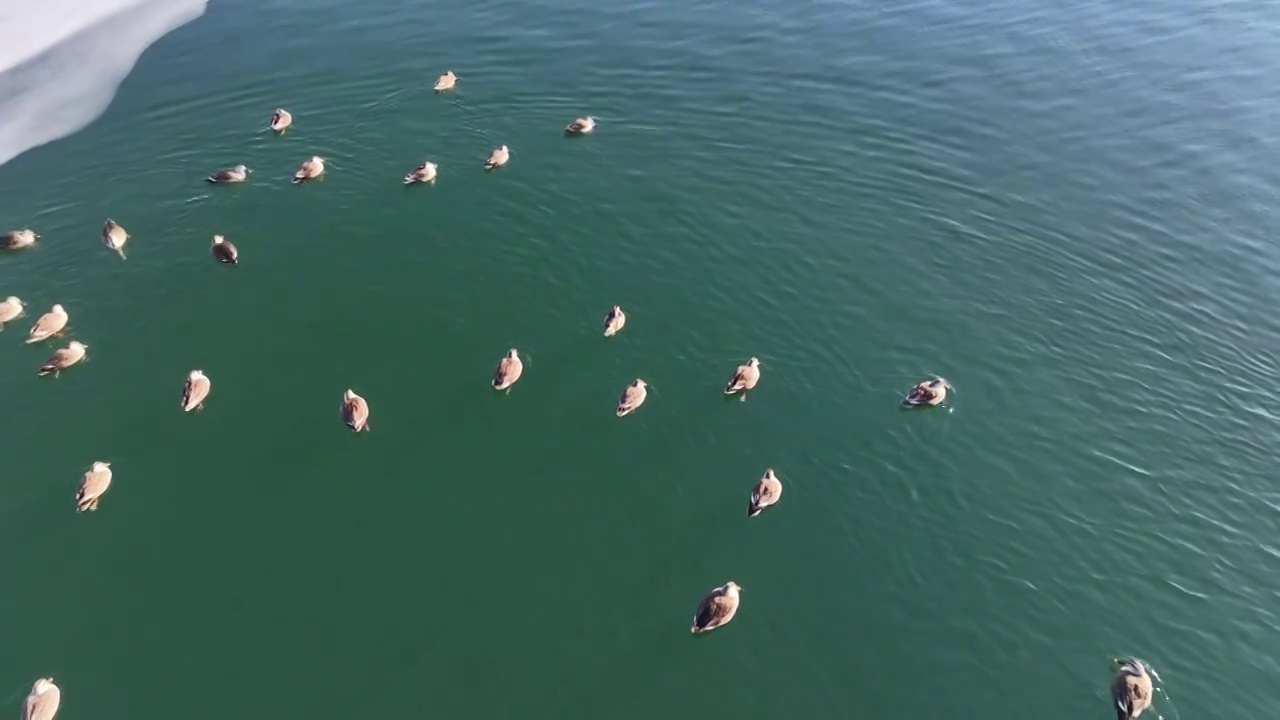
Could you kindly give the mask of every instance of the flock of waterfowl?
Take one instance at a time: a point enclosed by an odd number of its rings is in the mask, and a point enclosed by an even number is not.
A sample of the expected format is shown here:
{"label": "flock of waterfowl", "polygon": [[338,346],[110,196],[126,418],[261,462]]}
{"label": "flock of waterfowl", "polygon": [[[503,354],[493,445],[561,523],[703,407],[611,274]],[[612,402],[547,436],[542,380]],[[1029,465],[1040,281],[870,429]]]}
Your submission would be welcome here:
{"label": "flock of waterfowl", "polygon": [[[1151,705],[1153,685],[1148,669],[1141,661],[1115,659],[1118,670],[1111,687],[1117,720],[1133,720]],[[691,633],[707,633],[732,621],[739,607],[741,587],[731,580],[707,594],[697,607],[691,627]],[[95,461],[82,477],[75,498],[77,512],[96,510],[112,481],[111,463]],[[54,720],[62,693],[52,678],[40,678],[34,684],[23,705],[23,720]],[[754,517],[780,500],[784,486],[771,467],[753,486],[747,510],[748,517]],[[933,407],[944,403],[952,386],[941,377],[925,380],[912,387],[901,403],[908,407]],[[62,335],[70,316],[61,304],[54,304],[30,329],[26,342],[31,345]],[[342,395],[341,416],[347,428],[357,433],[371,430],[369,403],[349,388]],[[85,360],[88,345],[72,340],[66,347],[55,350],[38,371],[38,375],[57,375]],[[743,402],[760,381],[760,361],[754,357],[735,369],[724,389],[725,395],[737,395]],[[183,386],[180,406],[185,413],[200,409],[211,392],[211,380],[198,368],[189,373]],[[494,390],[508,393],[523,374],[523,362],[516,348],[511,348],[498,364],[491,381]],[[647,399],[647,383],[638,377],[621,392],[615,412],[619,418],[634,413]],[[121,225],[108,218],[100,232],[103,244],[124,259],[129,235]],[[40,236],[28,228],[0,234],[0,249],[17,250],[33,246]],[[291,181],[300,184],[324,175],[325,159],[315,155],[300,164]],[[245,183],[252,170],[241,164],[212,173],[206,181],[216,184]],[[238,248],[219,234],[211,240],[211,253],[218,262],[238,264]],[[428,160],[404,176],[404,184],[435,183],[438,166]],[[0,303],[0,327],[23,316],[25,303],[12,295]],[[624,328],[628,318],[620,306],[614,305],[604,319],[603,336],[612,337]],[[293,115],[284,109],[277,109],[270,118],[269,129],[280,135],[293,125]],[[505,144],[491,151],[483,166],[490,171],[509,163],[511,150]],[[565,127],[565,132],[576,136],[593,132],[597,121],[590,116],[576,119]],[[448,70],[433,84],[436,93],[454,90],[459,78]]]}

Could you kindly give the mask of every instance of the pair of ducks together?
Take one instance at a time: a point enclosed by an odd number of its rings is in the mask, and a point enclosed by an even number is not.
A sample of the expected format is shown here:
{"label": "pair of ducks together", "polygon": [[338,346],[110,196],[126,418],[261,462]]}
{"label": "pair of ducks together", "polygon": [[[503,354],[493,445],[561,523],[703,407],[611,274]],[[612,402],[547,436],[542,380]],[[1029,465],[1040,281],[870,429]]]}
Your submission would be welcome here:
{"label": "pair of ducks together", "polygon": [[[583,117],[575,120],[565,127],[565,131],[570,134],[583,134],[591,132],[594,128],[595,124],[595,119],[591,117]],[[433,87],[436,92],[446,92],[454,89],[459,78],[451,71],[447,71],[438,77]]]}
{"label": "pair of ducks together", "polygon": [[[104,245],[125,259],[124,248],[129,238],[128,233],[117,223],[109,218],[104,225],[101,237]],[[13,250],[31,247],[41,236],[29,229],[9,231],[0,237],[0,248]]]}
{"label": "pair of ducks together", "polygon": [[[740,593],[742,589],[736,582],[730,581],[724,585],[713,589],[700,603],[695,613],[690,631],[694,634],[706,633],[730,622],[736,614],[740,603]],[[756,517],[766,508],[778,502],[782,493],[782,486],[773,469],[769,468],[757,482],[753,490],[748,508],[748,517]]]}
{"label": "pair of ducks together", "polygon": [[[1136,720],[1151,704],[1153,685],[1147,668],[1138,660],[1112,660],[1121,667],[1112,685],[1112,692],[1117,720]],[[729,622],[736,613],[742,588],[731,581],[716,589],[702,601],[695,614],[691,631],[696,634],[710,631]],[[55,720],[60,705],[61,691],[52,678],[39,678],[24,701],[21,720]],[[106,463],[95,463],[95,467],[102,465]]]}
{"label": "pair of ducks together", "polygon": [[[61,304],[54,304],[50,311],[39,317],[28,333],[26,344],[33,344],[41,342],[62,333],[69,321],[69,316]],[[56,377],[60,375],[61,370],[69,368],[85,359],[88,346],[78,341],[71,341],[67,347],[55,350],[50,357],[37,371],[40,376],[52,374]],[[10,296],[0,303],[0,330],[3,330],[4,324],[22,316],[25,305],[18,297]]]}
{"label": "pair of ducks together", "polygon": [[[738,395],[740,400],[745,401],[748,394],[759,382],[760,374],[760,361],[753,356],[746,364],[738,366],[725,388],[725,395]],[[625,388],[619,399],[616,411],[617,417],[623,417],[634,412],[647,398],[647,384],[643,379],[637,378],[632,384]]]}

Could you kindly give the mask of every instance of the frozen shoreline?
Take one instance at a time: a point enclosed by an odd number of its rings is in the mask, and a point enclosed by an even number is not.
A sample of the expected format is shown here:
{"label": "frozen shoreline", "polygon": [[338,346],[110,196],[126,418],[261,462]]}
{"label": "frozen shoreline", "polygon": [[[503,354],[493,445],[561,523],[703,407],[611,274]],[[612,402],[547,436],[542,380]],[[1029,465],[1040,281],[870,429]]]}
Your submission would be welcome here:
{"label": "frozen shoreline", "polygon": [[0,166],[28,150],[67,136],[85,127],[104,112],[145,49],[171,31],[203,15],[208,0],[120,0],[101,2],[90,0],[46,0],[38,6],[20,8],[11,0],[0,3],[0,25],[18,30],[0,54]]}

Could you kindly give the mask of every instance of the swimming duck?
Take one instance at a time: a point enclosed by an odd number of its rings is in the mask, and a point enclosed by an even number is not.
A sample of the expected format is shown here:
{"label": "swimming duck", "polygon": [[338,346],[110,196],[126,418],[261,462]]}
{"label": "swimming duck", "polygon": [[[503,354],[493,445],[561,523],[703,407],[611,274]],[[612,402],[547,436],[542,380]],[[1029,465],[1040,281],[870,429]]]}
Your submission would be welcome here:
{"label": "swimming duck", "polygon": [[109,462],[95,461],[89,470],[84,473],[76,496],[77,512],[92,511],[97,509],[102,495],[106,492],[112,482],[112,473]]}
{"label": "swimming duck", "polygon": [[701,633],[708,632],[728,623],[734,618],[739,606],[741,587],[731,581],[724,585],[713,589],[702,601],[696,611],[691,628],[691,633]]}
{"label": "swimming duck", "polygon": [[486,161],[485,166],[486,169],[494,169],[505,165],[509,160],[510,153],[507,145],[503,145],[493,151]]}
{"label": "swimming duck", "polygon": [[951,387],[944,378],[940,377],[921,382],[914,386],[902,402],[903,406],[920,407],[936,406],[945,401],[947,394]]}
{"label": "swimming duck", "polygon": [[22,714],[22,720],[54,720],[60,706],[60,689],[54,683],[52,678],[41,678],[36,681],[25,701]]}
{"label": "swimming duck", "polygon": [[197,369],[190,372],[184,385],[181,404],[184,412],[190,412],[200,407],[211,391],[211,381],[201,370]]}
{"label": "swimming duck", "polygon": [[442,92],[452,90],[455,86],[458,79],[456,75],[451,71],[447,71],[438,77],[434,85],[435,92]]}
{"label": "swimming duck", "polygon": [[0,331],[2,331],[5,323],[10,322],[22,316],[24,312],[24,303],[18,298],[14,296],[10,296],[0,303]]}
{"label": "swimming duck", "polygon": [[240,164],[233,167],[217,171],[206,178],[207,182],[218,184],[231,184],[244,182],[252,171],[244,165]]}
{"label": "swimming duck", "polygon": [[67,325],[69,317],[64,308],[59,304],[54,304],[49,312],[40,316],[30,330],[26,342],[28,344],[40,342],[60,333]]}
{"label": "swimming duck", "polygon": [[492,387],[496,390],[510,392],[510,388],[521,376],[523,369],[522,361],[515,348],[511,348],[505,357],[500,360],[492,379]]}
{"label": "swimming duck", "polygon": [[369,407],[365,399],[349,389],[343,394],[342,414],[344,422],[351,430],[357,433],[370,430],[369,419]]}
{"label": "swimming duck", "polygon": [[0,249],[14,250],[26,248],[32,246],[40,236],[30,229],[20,229],[11,231],[0,235]]}
{"label": "swimming duck", "polygon": [[67,347],[55,350],[45,364],[40,367],[38,375],[43,376],[51,374],[59,378],[61,370],[66,369],[82,361],[85,357],[88,346],[76,341],[71,341]]}
{"label": "swimming duck", "polygon": [[783,489],[782,484],[770,467],[757,482],[752,493],[748,510],[748,517],[753,517],[759,514],[766,508],[778,502]]}
{"label": "swimming duck", "polygon": [[647,396],[647,385],[644,380],[637,378],[634,382],[625,388],[619,399],[616,411],[617,417],[622,417],[633,413],[645,400]]}
{"label": "swimming duck", "polygon": [[213,257],[222,263],[231,264],[238,264],[238,250],[235,245],[228,241],[221,235],[214,235],[210,246]]}
{"label": "swimming duck", "polygon": [[304,161],[299,167],[294,176],[292,182],[297,184],[320,177],[325,171],[324,159],[318,156],[314,156],[309,159]]}
{"label": "swimming duck", "polygon": [[604,337],[611,337],[621,330],[625,325],[627,319],[625,314],[619,306],[615,304],[606,316],[604,323]]}
{"label": "swimming duck", "polygon": [[593,131],[596,123],[595,118],[587,116],[576,119],[566,126],[565,131],[567,134],[578,135],[589,133]]}
{"label": "swimming duck", "polygon": [[745,401],[748,393],[756,386],[760,379],[759,360],[752,356],[747,364],[738,366],[725,388],[725,395],[739,394],[740,400]]}
{"label": "swimming duck", "polygon": [[283,133],[292,123],[292,114],[281,108],[277,108],[271,118],[270,125],[270,129],[278,133]]}
{"label": "swimming duck", "polygon": [[1145,665],[1139,661],[1131,659],[1125,661],[1115,657],[1112,661],[1119,666],[1119,670],[1112,683],[1111,690],[1115,706],[1117,720],[1134,720],[1152,704],[1153,686],[1151,677]]}
{"label": "swimming duck", "polygon": [[438,168],[436,164],[428,161],[421,164],[404,177],[404,184],[408,185],[412,184],[435,183]]}
{"label": "swimming duck", "polygon": [[102,241],[104,245],[118,254],[122,260],[127,258],[125,258],[124,248],[130,236],[121,225],[113,220],[109,219],[104,223],[102,231]]}

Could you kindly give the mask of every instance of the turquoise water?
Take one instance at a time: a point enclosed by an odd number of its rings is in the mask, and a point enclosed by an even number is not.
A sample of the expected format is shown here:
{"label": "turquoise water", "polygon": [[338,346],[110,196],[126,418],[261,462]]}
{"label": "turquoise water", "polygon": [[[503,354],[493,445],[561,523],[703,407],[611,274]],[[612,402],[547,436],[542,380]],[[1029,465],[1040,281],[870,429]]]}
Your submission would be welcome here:
{"label": "turquoise water", "polygon": [[[53,675],[64,691],[62,717],[609,717],[1109,717],[1110,657],[1139,655],[1161,674],[1160,717],[1264,717],[1276,698],[1278,493],[1267,443],[1276,437],[1277,272],[1275,11],[1248,4],[863,3],[607,3],[486,1],[445,5],[225,1],[150,46],[99,120],[0,166],[0,227],[33,227],[44,236],[38,249],[0,257],[0,293],[24,298],[30,316],[0,334],[3,573],[17,589],[0,599],[9,705],[18,707],[35,677]],[[34,374],[52,347],[21,344],[27,323],[58,301],[92,360],[55,380]],[[709,636],[691,639],[688,620],[705,592],[731,579],[745,587],[737,619]],[[916,380],[942,374],[956,387],[951,411],[902,412],[897,400]],[[72,512],[77,478],[93,460],[112,461],[116,479],[96,514]],[[338,422],[339,400],[349,386],[369,399],[374,432],[353,436]],[[748,491],[767,466],[787,487],[779,505],[748,521]],[[745,404],[720,394],[734,366],[759,356],[764,378]],[[509,396],[488,389],[492,370],[509,346],[526,356],[525,374]],[[185,417],[178,408],[183,378],[196,367],[213,379],[205,411]],[[618,392],[637,376],[650,382],[649,400],[632,418],[612,416]],[[126,263],[97,241],[106,216],[132,233]],[[241,161],[256,171],[245,186],[212,188],[202,178]],[[328,159],[327,178],[301,188],[287,179],[313,153]],[[441,165],[435,187],[403,188],[399,178],[426,158]],[[239,245],[241,265],[221,267],[207,253],[214,232]],[[605,342],[599,324],[613,303],[628,311],[627,329]],[[600,120],[592,137],[565,139],[560,128],[584,113]],[[275,106],[294,112],[294,128],[279,138],[264,130]],[[482,160],[505,142],[510,165],[485,174]],[[429,90],[446,68],[461,78],[451,95]]]}

